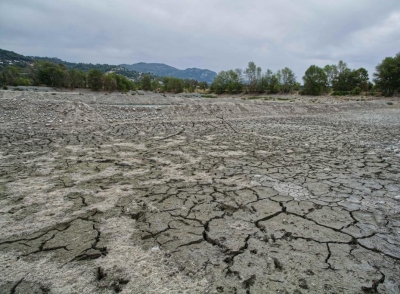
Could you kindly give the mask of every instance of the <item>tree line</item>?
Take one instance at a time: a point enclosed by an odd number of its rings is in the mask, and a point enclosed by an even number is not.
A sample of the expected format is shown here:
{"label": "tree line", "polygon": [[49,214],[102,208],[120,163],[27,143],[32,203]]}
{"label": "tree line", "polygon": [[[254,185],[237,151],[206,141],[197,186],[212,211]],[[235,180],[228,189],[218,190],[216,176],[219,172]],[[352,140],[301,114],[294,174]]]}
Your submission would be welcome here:
{"label": "tree line", "polygon": [[[312,65],[308,68],[302,78],[303,86],[298,83],[295,75],[291,69],[286,67],[274,73],[269,69],[265,72],[253,62],[249,62],[245,70],[240,69],[221,71],[214,80],[210,87],[210,91],[219,94],[227,93],[231,94],[240,93],[291,93],[295,91],[305,95],[322,95],[330,92],[334,95],[357,95],[364,93],[373,95],[375,94],[389,96],[400,92],[400,52],[394,57],[386,57],[381,63],[376,66],[376,71],[373,75],[374,84],[369,81],[368,71],[364,68],[350,69],[345,62],[341,61],[337,64],[327,65],[323,67]],[[126,91],[140,89],[148,91],[180,93],[184,91],[191,92],[208,89],[208,83],[189,79],[181,79],[173,77],[156,77],[149,74],[142,75],[136,82],[117,72],[106,73],[96,68],[86,71],[74,68],[69,68],[63,63],[58,64],[48,61],[38,60],[31,66],[24,68],[13,66],[6,66],[0,73],[0,84],[4,86],[11,85],[15,86],[44,85],[52,87],[77,88],[89,88],[96,91],[102,90],[109,91]]]}
{"label": "tree line", "polygon": [[300,88],[300,84],[296,82],[296,78],[292,70],[286,67],[285,68],[274,73],[269,69],[263,74],[261,67],[257,67],[254,62],[249,62],[247,68],[243,70],[242,69],[238,69],[226,71],[221,71],[214,80],[210,87],[211,91],[217,94],[229,93],[232,94],[244,92],[249,93],[277,93],[281,92],[285,93],[289,93]]}
{"label": "tree line", "polygon": [[189,92],[191,93],[196,91],[194,90],[207,90],[209,85],[205,82],[199,82],[193,79],[181,79],[173,77],[156,77],[152,79],[149,75],[145,74],[141,79],[140,83],[141,89],[146,91],[163,92],[179,93],[184,92]]}
{"label": "tree line", "polygon": [[112,91],[117,90],[124,91],[137,89],[135,83],[124,76],[113,73],[106,74],[97,69],[92,69],[87,72],[76,69],[69,69],[63,64],[57,64],[46,61],[36,61],[33,65],[26,68],[21,68],[13,66],[9,66],[4,68],[0,75],[0,83],[4,86],[10,85],[13,86],[38,86],[42,85],[50,87],[61,88],[89,88],[93,90],[107,90]]}
{"label": "tree line", "polygon": [[172,77],[155,77],[149,74],[142,75],[137,82],[127,78],[126,76],[113,72],[105,73],[96,68],[86,72],[78,69],[70,69],[63,63],[56,64],[52,62],[39,60],[35,62],[32,66],[26,68],[22,68],[14,66],[5,67],[0,74],[0,84],[5,87],[8,85],[15,86],[38,86],[42,85],[50,87],[61,88],[89,88],[95,91],[103,90],[106,91],[126,91],[142,89],[148,91],[168,92],[179,93],[184,91],[193,92],[199,88],[204,90],[208,88],[207,83],[193,80],[184,80]]}
{"label": "tree line", "polygon": [[354,69],[350,69],[345,62],[339,61],[337,65],[327,65],[323,68],[313,65],[307,69],[303,77],[304,87],[300,94],[313,95],[319,95],[328,93],[332,90],[332,95],[358,95],[369,91],[373,89],[373,84],[369,80],[368,72],[365,68]]}
{"label": "tree line", "polygon": [[245,70],[240,69],[221,71],[211,85],[210,90],[217,94],[227,93],[232,94],[245,92],[246,93],[291,93],[298,90],[300,94],[309,95],[323,95],[331,92],[334,95],[359,95],[362,93],[371,94],[392,95],[397,92],[400,92],[400,52],[394,57],[387,57],[381,63],[376,66],[376,71],[373,75],[374,84],[369,81],[368,71],[364,68],[354,69],[350,69],[345,62],[339,61],[337,65],[327,65],[322,68],[312,64],[306,71],[302,78],[303,82],[303,87],[298,83],[292,70],[286,67],[280,70],[275,73],[268,69],[264,74],[261,68],[256,66],[254,62],[249,62],[248,66]]}

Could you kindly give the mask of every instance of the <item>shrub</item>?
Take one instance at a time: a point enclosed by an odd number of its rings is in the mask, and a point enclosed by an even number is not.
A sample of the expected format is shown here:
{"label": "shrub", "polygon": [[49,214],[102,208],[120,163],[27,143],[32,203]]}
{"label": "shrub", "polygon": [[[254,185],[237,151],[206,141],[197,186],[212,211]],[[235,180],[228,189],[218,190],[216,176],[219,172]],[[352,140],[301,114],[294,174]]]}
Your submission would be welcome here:
{"label": "shrub", "polygon": [[347,96],[351,94],[351,92],[349,91],[342,91],[336,90],[338,91],[333,91],[332,94],[334,96]]}
{"label": "shrub", "polygon": [[352,95],[360,95],[361,91],[362,90],[358,87],[356,87],[351,91]]}
{"label": "shrub", "polygon": [[8,87],[7,86],[3,86],[3,90],[8,90]]}

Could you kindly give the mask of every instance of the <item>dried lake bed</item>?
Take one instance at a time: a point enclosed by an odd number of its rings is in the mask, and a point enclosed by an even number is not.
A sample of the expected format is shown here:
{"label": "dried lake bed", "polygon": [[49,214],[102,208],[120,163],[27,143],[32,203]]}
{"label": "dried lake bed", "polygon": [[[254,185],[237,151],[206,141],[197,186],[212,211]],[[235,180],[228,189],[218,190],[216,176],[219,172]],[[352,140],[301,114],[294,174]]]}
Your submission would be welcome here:
{"label": "dried lake bed", "polygon": [[400,293],[400,98],[361,101],[346,101],[333,98],[297,97],[250,99],[245,97],[203,98],[196,94],[167,95],[139,92],[134,95],[80,92],[0,91],[0,293],[327,293]]}

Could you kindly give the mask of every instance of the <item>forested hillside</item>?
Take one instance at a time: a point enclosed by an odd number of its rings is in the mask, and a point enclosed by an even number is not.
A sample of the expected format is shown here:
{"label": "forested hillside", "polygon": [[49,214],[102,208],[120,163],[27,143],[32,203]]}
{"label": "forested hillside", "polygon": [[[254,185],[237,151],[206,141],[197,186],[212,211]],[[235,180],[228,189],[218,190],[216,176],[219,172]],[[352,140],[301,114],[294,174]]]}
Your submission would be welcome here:
{"label": "forested hillside", "polygon": [[180,70],[171,66],[165,64],[157,63],[146,63],[140,62],[142,63],[130,64],[132,65],[126,64],[121,64],[120,66],[124,67],[130,70],[137,71],[145,73],[150,73],[155,75],[160,76],[174,77],[182,79],[192,79],[196,80],[200,82],[206,82],[211,84],[217,75],[217,73],[206,69],[190,68],[184,70]]}

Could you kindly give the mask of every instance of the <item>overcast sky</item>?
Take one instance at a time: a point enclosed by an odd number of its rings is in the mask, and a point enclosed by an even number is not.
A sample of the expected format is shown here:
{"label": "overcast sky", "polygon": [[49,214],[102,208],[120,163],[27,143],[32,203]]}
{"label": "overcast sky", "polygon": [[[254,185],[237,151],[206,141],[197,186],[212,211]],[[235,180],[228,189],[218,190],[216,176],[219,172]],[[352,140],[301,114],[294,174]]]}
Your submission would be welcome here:
{"label": "overcast sky", "polygon": [[274,71],[286,67],[293,69],[300,81],[306,69],[313,64],[320,66],[335,64],[340,60],[347,62],[350,68],[365,67],[372,74],[376,65],[385,57],[394,55],[400,51],[400,0],[241,0],[140,0],[0,0],[0,48],[26,55],[57,57],[67,61],[118,64],[122,63],[153,62],[165,63],[181,69],[192,67],[205,68],[217,71],[246,67],[249,61],[253,61],[264,70],[269,69]]}

